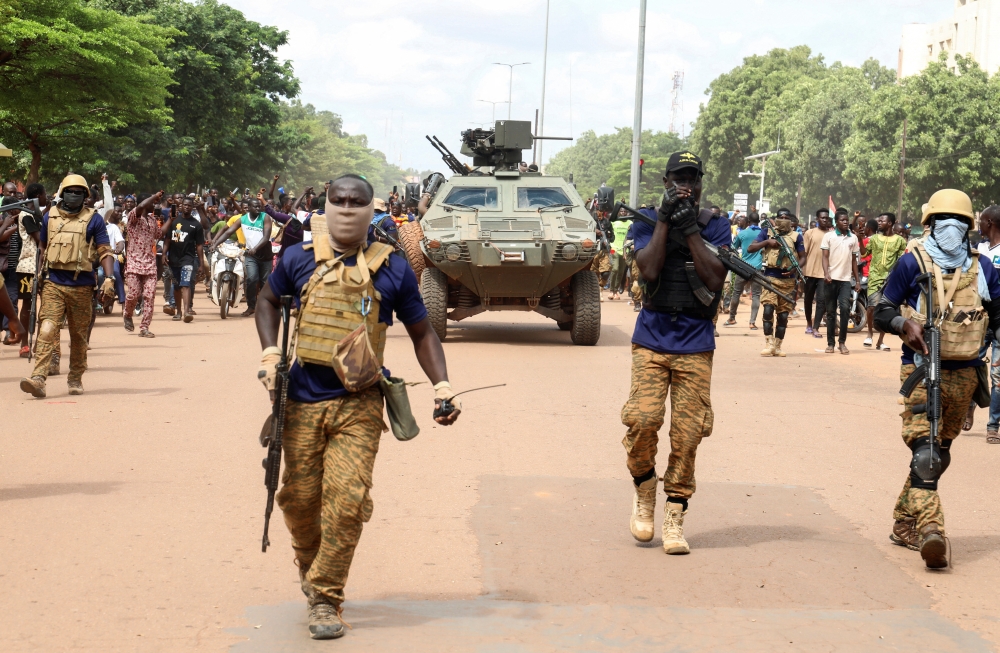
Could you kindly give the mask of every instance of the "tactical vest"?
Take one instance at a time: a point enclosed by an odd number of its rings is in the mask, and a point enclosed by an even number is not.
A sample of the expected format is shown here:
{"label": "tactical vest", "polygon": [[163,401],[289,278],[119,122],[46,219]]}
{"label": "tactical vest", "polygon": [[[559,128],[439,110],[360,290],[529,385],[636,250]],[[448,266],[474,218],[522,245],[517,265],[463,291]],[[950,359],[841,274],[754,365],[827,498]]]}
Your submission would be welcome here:
{"label": "tactical vest", "polygon": [[85,207],[77,214],[63,215],[57,207],[52,207],[49,212],[47,231],[46,263],[50,269],[74,271],[74,279],[82,272],[92,272],[96,249],[87,239],[86,233],[90,220],[94,213],[94,209]]}
{"label": "tactical vest", "polygon": [[[792,263],[780,247],[766,249],[764,259],[764,264],[766,268],[788,269],[792,267]],[[780,238],[785,242],[790,252],[795,252],[795,248],[798,237],[798,232],[793,230],[788,233],[783,235],[777,234],[772,235],[776,240]]]}
{"label": "tactical vest", "polygon": [[[717,312],[722,293],[712,293],[699,278],[695,269],[692,255],[686,244],[685,238],[676,230],[670,230],[667,240],[664,265],[656,281],[640,283],[643,295],[643,308],[650,311],[678,314],[684,314],[703,319],[712,319]],[[698,223],[700,230],[704,229],[712,218],[711,210],[704,209],[699,213]],[[706,298],[714,296],[707,305],[696,296],[696,292]]]}
{"label": "tactical vest", "polygon": [[[316,364],[336,368],[333,360],[338,351],[338,343],[361,326],[365,326],[370,343],[380,366],[382,365],[388,325],[379,322],[381,295],[375,288],[373,277],[388,259],[393,250],[390,245],[374,242],[363,251],[357,250],[357,264],[351,267],[344,264],[347,253],[318,261],[316,270],[302,291],[300,308],[297,320],[297,337],[296,354],[299,362]],[[305,250],[314,249],[314,243],[306,243]]]}
{"label": "tactical vest", "polygon": [[[910,248],[922,273],[926,272],[928,263],[932,266],[933,274],[932,290],[935,294],[935,312],[941,333],[941,360],[972,360],[978,357],[988,325],[988,318],[978,291],[979,257],[977,252],[972,251],[972,263],[967,273],[957,269],[948,275],[934,262],[924,248],[922,241],[911,241]],[[907,319],[912,319],[923,325],[927,316],[918,309],[926,311],[926,301],[922,293],[915,309],[906,304],[901,307],[901,315]]]}

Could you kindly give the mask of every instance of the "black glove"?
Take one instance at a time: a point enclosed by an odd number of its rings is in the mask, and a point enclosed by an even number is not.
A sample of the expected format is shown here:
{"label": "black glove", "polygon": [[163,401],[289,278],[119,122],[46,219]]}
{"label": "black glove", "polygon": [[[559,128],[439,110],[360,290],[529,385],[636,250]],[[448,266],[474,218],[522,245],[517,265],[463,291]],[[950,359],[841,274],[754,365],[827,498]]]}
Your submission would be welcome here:
{"label": "black glove", "polygon": [[657,212],[659,220],[665,222],[669,222],[680,201],[677,195],[677,189],[676,185],[667,187],[662,197],[661,204]]}
{"label": "black glove", "polygon": [[693,204],[688,201],[683,201],[676,209],[670,218],[669,223],[671,227],[678,230],[686,237],[700,232],[700,228],[697,221],[698,216],[698,212]]}

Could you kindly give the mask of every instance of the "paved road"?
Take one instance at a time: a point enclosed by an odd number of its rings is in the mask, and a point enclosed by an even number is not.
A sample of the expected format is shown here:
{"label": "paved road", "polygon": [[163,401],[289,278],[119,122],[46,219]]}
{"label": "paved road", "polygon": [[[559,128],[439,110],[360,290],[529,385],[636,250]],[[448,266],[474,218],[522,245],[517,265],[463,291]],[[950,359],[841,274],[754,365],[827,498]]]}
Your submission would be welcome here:
{"label": "paved road", "polygon": [[[199,292],[197,321],[185,325],[156,314],[152,342],[122,332],[118,315],[97,322],[84,397],[67,397],[64,376],[52,379],[47,400],[28,399],[15,385],[27,366],[10,347],[0,353],[0,395],[4,413],[0,457],[0,651],[373,651],[730,650],[855,651],[879,650],[990,651],[1000,643],[995,597],[1000,578],[1000,533],[996,532],[999,448],[985,444],[983,410],[973,434],[960,438],[942,487],[956,563],[949,573],[927,573],[917,554],[888,544],[892,505],[906,474],[908,452],[899,440],[898,355],[861,350],[861,337],[850,337],[851,356],[817,354],[822,341],[805,338],[794,320],[784,360],[760,359],[761,332],[724,328],[715,361],[715,433],[699,448],[698,489],[686,524],[693,554],[667,558],[658,545],[638,546],[626,530],[630,499],[619,412],[628,391],[629,343],[634,315],[624,303],[605,303],[602,339],[596,348],[576,348],[553,324],[533,315],[487,314],[454,326],[445,347],[457,389],[507,382],[508,387],[465,396],[466,413],[454,428],[433,427],[428,415],[432,392],[426,384],[410,389],[424,432],[410,443],[384,438],[375,476],[375,515],[364,534],[348,586],[346,618],[354,627],[341,642],[310,642],[287,533],[278,519],[267,555],[259,551],[264,493],[257,433],[268,408],[255,376],[257,347],[252,320],[219,320]],[[387,359],[395,375],[422,379],[403,329],[390,330]]]}

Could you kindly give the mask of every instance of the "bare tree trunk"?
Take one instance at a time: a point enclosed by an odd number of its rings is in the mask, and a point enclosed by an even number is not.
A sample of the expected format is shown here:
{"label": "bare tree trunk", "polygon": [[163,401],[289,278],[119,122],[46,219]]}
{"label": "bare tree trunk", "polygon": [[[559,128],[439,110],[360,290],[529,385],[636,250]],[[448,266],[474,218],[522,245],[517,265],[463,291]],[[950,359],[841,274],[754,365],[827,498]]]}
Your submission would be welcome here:
{"label": "bare tree trunk", "polygon": [[38,182],[41,162],[41,147],[37,140],[37,135],[28,142],[28,148],[31,153],[31,163],[28,175],[27,182],[29,184]]}

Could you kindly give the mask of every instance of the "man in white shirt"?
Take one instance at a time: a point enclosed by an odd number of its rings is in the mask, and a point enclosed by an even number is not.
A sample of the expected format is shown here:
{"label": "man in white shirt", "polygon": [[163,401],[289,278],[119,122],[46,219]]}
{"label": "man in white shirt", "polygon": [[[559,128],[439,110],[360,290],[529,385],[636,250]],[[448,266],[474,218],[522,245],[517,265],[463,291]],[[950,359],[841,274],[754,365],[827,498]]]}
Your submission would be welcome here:
{"label": "man in white shirt", "polygon": [[[125,241],[119,225],[121,220],[121,207],[116,205],[105,214],[107,231],[113,256],[113,264],[117,299],[123,307],[125,303],[125,292],[123,271],[121,266],[124,261]],[[110,307],[113,307],[113,298],[110,303],[106,303],[106,313],[110,313]]]}
{"label": "man in white shirt", "polygon": [[849,212],[845,209],[837,209],[835,217],[835,228],[824,235],[821,245],[823,269],[824,273],[827,321],[827,344],[826,353],[835,353],[836,308],[840,310],[839,353],[846,355],[850,353],[846,346],[846,339],[851,300],[851,290],[860,291],[860,277],[857,266],[857,255],[860,251],[858,240],[849,228]]}

